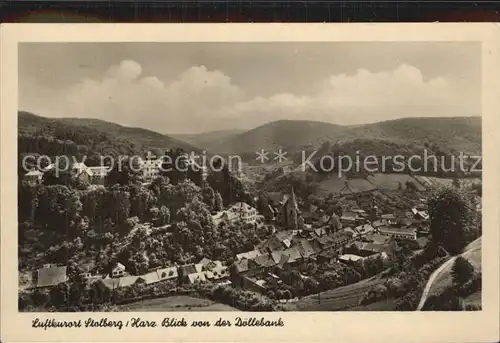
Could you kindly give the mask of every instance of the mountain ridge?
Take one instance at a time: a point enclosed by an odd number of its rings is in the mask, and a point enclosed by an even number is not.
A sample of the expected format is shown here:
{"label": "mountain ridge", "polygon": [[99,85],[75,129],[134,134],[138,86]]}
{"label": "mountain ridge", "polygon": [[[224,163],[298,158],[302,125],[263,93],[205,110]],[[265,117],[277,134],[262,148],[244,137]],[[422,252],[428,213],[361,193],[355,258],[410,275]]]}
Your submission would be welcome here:
{"label": "mountain ridge", "polygon": [[387,141],[400,144],[412,144],[416,145],[437,144],[448,150],[461,150],[467,153],[478,153],[481,149],[481,117],[437,117],[403,118],[368,124],[343,126],[342,125],[313,121],[307,121],[281,120],[268,123],[245,132],[228,138],[213,146],[212,149],[217,152],[240,154],[258,151],[261,149],[270,150],[281,148],[292,150],[297,150],[305,146],[316,149],[326,142],[333,144],[337,142],[349,142],[358,139],[369,139],[381,141]]}

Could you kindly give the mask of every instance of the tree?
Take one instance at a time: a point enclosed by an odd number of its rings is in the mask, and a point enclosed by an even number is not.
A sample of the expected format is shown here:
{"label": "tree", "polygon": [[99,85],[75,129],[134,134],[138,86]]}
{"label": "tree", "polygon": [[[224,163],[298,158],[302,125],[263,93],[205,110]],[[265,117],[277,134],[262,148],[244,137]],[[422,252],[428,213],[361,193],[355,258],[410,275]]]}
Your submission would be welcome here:
{"label": "tree", "polygon": [[417,192],[418,190],[418,189],[413,181],[409,180],[408,181],[407,180],[405,184],[406,186],[406,190],[410,191],[411,192]]}
{"label": "tree", "polygon": [[57,307],[63,306],[68,304],[68,299],[69,289],[68,284],[64,283],[60,284],[52,287],[49,292],[50,300],[51,304]]}
{"label": "tree", "polygon": [[454,178],[452,182],[452,185],[456,188],[460,188],[461,186],[460,180],[458,178]]}
{"label": "tree", "polygon": [[210,210],[214,210],[215,206],[215,193],[213,189],[207,184],[202,188],[202,192],[203,202],[208,205],[208,206]]}
{"label": "tree", "polygon": [[469,280],[470,280],[473,275],[474,271],[474,267],[463,257],[459,256],[456,259],[452,268],[452,273],[453,283],[456,285],[462,285]]}
{"label": "tree", "polygon": [[221,194],[218,192],[216,192],[214,198],[214,207],[215,211],[221,211],[223,207],[223,200]]}
{"label": "tree", "polygon": [[429,199],[428,204],[430,219],[430,229],[433,241],[438,244],[442,244],[445,249],[452,254],[456,254],[460,253],[467,243],[476,238],[480,232],[478,216],[477,212],[468,194],[461,189],[449,187],[440,190]]}

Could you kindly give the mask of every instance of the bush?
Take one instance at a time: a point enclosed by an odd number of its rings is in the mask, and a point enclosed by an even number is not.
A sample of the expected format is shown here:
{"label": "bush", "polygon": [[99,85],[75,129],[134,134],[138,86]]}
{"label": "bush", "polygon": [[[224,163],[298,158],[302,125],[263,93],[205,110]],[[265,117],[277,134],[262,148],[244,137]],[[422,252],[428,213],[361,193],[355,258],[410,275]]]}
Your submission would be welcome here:
{"label": "bush", "polygon": [[453,287],[449,287],[442,292],[438,295],[435,295],[428,298],[422,310],[427,311],[460,311],[464,309],[463,301],[458,295]]}
{"label": "bush", "polygon": [[453,283],[458,286],[462,285],[471,279],[474,273],[474,268],[464,257],[459,256],[456,259],[452,268],[452,273]]}
{"label": "bush", "polygon": [[482,277],[481,273],[475,273],[472,278],[461,285],[457,288],[457,292],[460,296],[465,297],[479,290],[481,290],[482,284]]}
{"label": "bush", "polygon": [[471,304],[469,304],[465,306],[464,310],[467,311],[481,311],[482,309],[481,305]]}

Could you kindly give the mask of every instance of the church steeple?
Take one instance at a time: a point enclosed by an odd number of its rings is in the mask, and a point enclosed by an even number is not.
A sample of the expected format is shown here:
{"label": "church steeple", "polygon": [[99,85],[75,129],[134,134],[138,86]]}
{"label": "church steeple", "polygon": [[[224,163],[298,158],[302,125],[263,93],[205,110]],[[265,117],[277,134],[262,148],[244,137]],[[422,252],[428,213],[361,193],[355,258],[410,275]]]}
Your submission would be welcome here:
{"label": "church steeple", "polygon": [[291,206],[292,204],[293,208],[298,209],[298,205],[296,200],[296,196],[295,195],[293,186],[292,185],[291,192],[291,197],[290,202],[291,200]]}

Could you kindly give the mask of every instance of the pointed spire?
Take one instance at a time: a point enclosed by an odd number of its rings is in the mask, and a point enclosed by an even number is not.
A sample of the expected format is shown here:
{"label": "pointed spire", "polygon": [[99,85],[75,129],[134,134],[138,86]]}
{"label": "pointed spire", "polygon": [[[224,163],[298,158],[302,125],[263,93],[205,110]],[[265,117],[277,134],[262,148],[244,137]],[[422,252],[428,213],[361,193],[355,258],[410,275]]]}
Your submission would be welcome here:
{"label": "pointed spire", "polygon": [[298,206],[295,195],[294,191],[294,187],[292,186],[291,193],[291,197],[292,205],[295,207],[293,208],[298,208]]}

